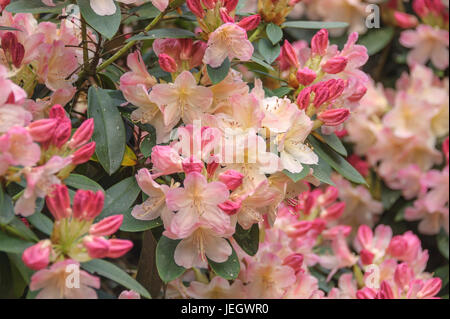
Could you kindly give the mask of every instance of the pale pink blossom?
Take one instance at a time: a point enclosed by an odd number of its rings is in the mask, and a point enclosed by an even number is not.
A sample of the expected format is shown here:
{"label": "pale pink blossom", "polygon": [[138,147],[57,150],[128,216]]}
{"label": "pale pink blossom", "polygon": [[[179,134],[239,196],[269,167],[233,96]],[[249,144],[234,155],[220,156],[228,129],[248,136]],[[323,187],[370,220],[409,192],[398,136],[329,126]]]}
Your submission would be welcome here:
{"label": "pale pink blossom", "polygon": [[240,299],[245,298],[245,287],[242,283],[241,280],[237,279],[230,285],[229,281],[219,276],[215,276],[208,284],[196,281],[191,282],[189,286],[186,291],[187,295],[192,298],[199,299]]}

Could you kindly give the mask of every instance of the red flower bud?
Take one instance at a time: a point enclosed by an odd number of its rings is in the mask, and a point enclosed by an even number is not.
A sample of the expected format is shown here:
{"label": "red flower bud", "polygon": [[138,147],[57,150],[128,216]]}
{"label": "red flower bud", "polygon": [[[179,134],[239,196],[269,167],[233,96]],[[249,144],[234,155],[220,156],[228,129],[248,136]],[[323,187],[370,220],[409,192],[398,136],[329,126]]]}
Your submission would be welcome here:
{"label": "red flower bud", "polygon": [[175,60],[170,56],[166,54],[160,54],[159,57],[159,62],[160,66],[163,70],[167,72],[172,73],[177,71],[177,64]]}
{"label": "red flower bud", "polygon": [[322,29],[317,33],[316,33],[312,39],[311,44],[312,53],[315,54],[323,56],[326,54],[328,48],[329,42],[329,35],[327,30],[326,29]]}
{"label": "red flower bud", "polygon": [[193,173],[191,172],[196,172],[201,173],[204,167],[204,166],[203,162],[191,156],[190,158],[187,158],[182,161],[182,166],[185,173],[186,174]]}
{"label": "red flower bud", "polygon": [[101,191],[94,192],[89,190],[78,190],[75,195],[73,201],[73,216],[78,219],[88,221],[92,220],[100,214],[103,208],[104,202],[104,193]]}
{"label": "red flower bud", "polygon": [[83,122],[79,128],[76,131],[72,137],[70,142],[69,143],[69,148],[74,149],[75,149],[83,145],[88,142],[91,138],[94,130],[94,121],[92,118]]}
{"label": "red flower bud", "polygon": [[239,26],[247,31],[250,31],[257,28],[259,25],[261,21],[261,19],[260,15],[256,14],[256,15],[249,16],[242,19],[238,24]]}
{"label": "red flower bud", "polygon": [[22,255],[22,260],[27,267],[34,270],[40,270],[47,267],[48,263],[49,265],[51,251],[52,249],[50,240],[43,240],[32,246],[25,249]]}
{"label": "red flower bud", "polygon": [[46,203],[49,210],[56,220],[58,220],[69,217],[71,215],[70,204],[70,198],[68,192],[67,186],[60,184],[61,185],[55,184],[52,191],[46,198]]}
{"label": "red flower bud", "polygon": [[295,253],[286,257],[283,261],[283,265],[285,265],[289,266],[294,269],[296,275],[301,272],[302,272],[302,266],[304,258],[302,254],[296,253]]}
{"label": "red flower bud", "polygon": [[309,88],[304,88],[300,93],[297,98],[297,102],[299,109],[304,110],[305,110],[309,107],[311,99],[311,89]]}
{"label": "red flower bud", "polygon": [[231,12],[236,9],[236,8],[238,4],[239,0],[223,0],[223,4],[228,11],[229,12]]}
{"label": "red flower bud", "polygon": [[227,10],[224,8],[220,8],[219,13],[221,20],[225,23],[233,23],[235,22],[233,18],[229,15]]}
{"label": "red flower bud", "polygon": [[350,111],[347,109],[342,109],[333,109],[322,112],[318,115],[318,119],[320,120],[328,126],[337,126],[343,123],[347,120],[350,115]]}
{"label": "red flower bud", "polygon": [[242,185],[242,180],[243,182],[244,175],[237,171],[233,170],[227,170],[219,175],[219,180],[226,185],[229,190],[233,191]]}
{"label": "red flower bud", "polygon": [[91,236],[87,236],[83,238],[83,244],[87,251],[89,256],[90,257],[94,259],[99,258],[103,258],[107,257],[110,248],[110,244],[108,240],[103,237]]}
{"label": "red flower bud", "polygon": [[299,69],[297,72],[297,79],[299,83],[305,86],[307,86],[311,84],[316,79],[317,75],[314,71],[306,67],[302,69]]}
{"label": "red flower bud", "polygon": [[91,142],[87,144],[86,144],[77,150],[72,156],[72,164],[77,165],[84,163],[90,160],[95,151],[96,144],[95,142]]}
{"label": "red flower bud", "polygon": [[397,11],[394,13],[394,17],[396,22],[398,26],[405,29],[409,28],[413,28],[417,26],[418,24],[418,20],[415,16],[402,12]]}
{"label": "red flower bud", "polygon": [[28,127],[28,129],[34,141],[39,142],[46,142],[50,139],[51,139],[54,133],[54,131],[57,125],[57,120],[53,119],[42,119],[31,123]]}
{"label": "red flower bud", "polygon": [[232,216],[233,215],[237,213],[241,207],[241,201],[236,201],[228,200],[223,203],[219,204],[218,207],[228,215]]}
{"label": "red flower bud", "polygon": [[346,57],[341,56],[337,56],[328,60],[322,67],[322,70],[327,73],[332,74],[336,74],[341,72],[345,70],[346,66],[347,66],[348,60]]}
{"label": "red flower bud", "polygon": [[200,0],[187,0],[186,4],[193,14],[194,13],[198,18],[202,18],[205,16],[205,12],[204,11]]}
{"label": "red flower bud", "polygon": [[123,215],[115,215],[104,218],[101,221],[97,223],[92,225],[89,230],[89,234],[95,236],[109,236],[113,234],[119,229],[122,224],[123,220]]}
{"label": "red flower bud", "polygon": [[129,240],[114,239],[110,239],[109,242],[110,246],[109,251],[107,255],[107,257],[112,258],[118,258],[122,256],[128,252],[133,246],[133,242]]}

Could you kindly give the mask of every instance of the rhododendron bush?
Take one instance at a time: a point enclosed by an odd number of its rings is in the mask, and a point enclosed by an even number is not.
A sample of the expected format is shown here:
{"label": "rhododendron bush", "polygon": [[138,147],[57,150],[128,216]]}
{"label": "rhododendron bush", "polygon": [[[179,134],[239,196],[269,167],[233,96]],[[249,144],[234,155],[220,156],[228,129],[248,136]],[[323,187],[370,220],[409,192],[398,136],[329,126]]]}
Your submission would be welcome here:
{"label": "rhododendron bush", "polygon": [[[449,28],[448,1],[436,0],[387,1],[339,0],[0,0],[0,298],[174,298],[397,299],[448,298],[449,214]],[[379,11],[369,16],[373,3]],[[368,20],[380,18],[376,27]]]}

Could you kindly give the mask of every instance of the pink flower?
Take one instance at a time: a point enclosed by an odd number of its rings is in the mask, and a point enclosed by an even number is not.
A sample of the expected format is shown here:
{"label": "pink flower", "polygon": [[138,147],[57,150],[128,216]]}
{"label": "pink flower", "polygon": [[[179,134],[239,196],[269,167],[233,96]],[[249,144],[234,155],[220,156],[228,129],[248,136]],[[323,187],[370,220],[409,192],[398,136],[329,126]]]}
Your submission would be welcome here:
{"label": "pink flower", "polygon": [[182,158],[175,149],[170,146],[162,145],[155,145],[152,150],[151,161],[153,165],[153,169],[154,169],[157,176],[162,175],[168,175],[179,172],[183,172],[182,165]]}
{"label": "pink flower", "polygon": [[[97,295],[95,289],[100,289],[100,281],[98,277],[95,277],[89,274],[85,271],[79,269],[79,263],[69,259],[54,264],[48,269],[43,269],[38,271],[31,277],[30,290],[33,291],[40,290],[36,297],[38,299],[96,299]],[[80,282],[76,282],[78,278]],[[74,274],[79,273],[79,276]]]}
{"label": "pink flower", "polygon": [[205,177],[198,172],[189,173],[184,181],[184,188],[180,188],[170,189],[166,194],[166,200],[168,208],[173,211],[178,211],[171,220],[169,230],[179,238],[184,238],[191,235],[195,230],[199,222],[209,225],[218,231],[228,227],[230,223],[230,217],[219,209],[217,205],[226,201],[229,196],[229,192],[225,184],[218,182],[214,182],[208,183]]}
{"label": "pink flower", "polygon": [[400,38],[400,43],[405,47],[414,49],[408,54],[408,62],[412,64],[416,63],[425,65],[427,61],[431,59],[432,63],[438,68],[443,70],[449,66],[449,52],[448,48],[449,44],[449,32],[441,29],[426,25],[419,25],[416,30],[411,30],[403,31]]}
{"label": "pink flower", "polygon": [[229,281],[219,276],[216,276],[207,284],[196,281],[191,282],[186,292],[189,297],[197,299],[238,299],[245,298],[245,288],[241,280],[237,279],[230,285]]}
{"label": "pink flower", "polygon": [[246,30],[233,23],[225,23],[209,35],[208,44],[203,61],[204,63],[209,65],[214,68],[219,67],[228,56],[230,62],[233,58],[237,58],[242,61],[249,61],[253,54],[254,48],[249,40],[248,42]]}
{"label": "pink flower", "polygon": [[169,4],[169,0],[151,0],[152,4],[160,11],[163,12],[167,8]]}
{"label": "pink flower", "polygon": [[211,105],[213,97],[212,91],[208,88],[202,86],[198,86],[194,76],[188,71],[183,71],[176,79],[174,83],[164,84],[158,84],[154,86],[149,96],[151,101],[159,107],[164,117],[164,124],[168,127],[173,128],[181,118],[185,124],[192,124],[194,120],[200,119],[203,112],[206,112]]}
{"label": "pink flower", "polygon": [[118,297],[118,299],[141,299],[140,295],[136,292],[132,290],[123,290]]}

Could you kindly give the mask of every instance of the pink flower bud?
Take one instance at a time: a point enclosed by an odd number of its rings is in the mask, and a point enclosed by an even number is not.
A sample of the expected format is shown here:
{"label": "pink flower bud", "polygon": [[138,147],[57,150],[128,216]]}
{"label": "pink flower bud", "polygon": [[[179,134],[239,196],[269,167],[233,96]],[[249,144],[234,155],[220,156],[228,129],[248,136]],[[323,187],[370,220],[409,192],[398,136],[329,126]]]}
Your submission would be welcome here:
{"label": "pink flower bud", "polygon": [[304,88],[300,93],[297,98],[297,104],[300,110],[305,110],[309,107],[311,100],[311,88]]}
{"label": "pink flower bud", "polygon": [[50,240],[43,240],[32,246],[25,249],[22,255],[22,259],[25,265],[29,268],[35,270],[40,270],[48,266],[51,252],[52,249]]}
{"label": "pink flower bud", "polygon": [[352,230],[351,226],[343,225],[338,225],[326,230],[324,230],[322,234],[325,239],[331,240],[335,240],[339,238],[339,236],[341,236],[348,237]]}
{"label": "pink flower bud", "polygon": [[70,142],[69,143],[69,148],[74,149],[75,149],[83,145],[88,142],[91,138],[94,130],[94,119],[90,118],[82,123],[81,125],[76,131],[72,137]]}
{"label": "pink flower bud", "polygon": [[358,85],[351,96],[347,98],[352,102],[357,102],[361,100],[363,98],[367,91],[367,87],[366,87],[361,83],[358,84]]}
{"label": "pink flower bud", "polygon": [[205,15],[201,2],[201,0],[187,0],[186,3],[188,7],[191,11],[193,13],[199,18],[203,18]]}
{"label": "pink flower bud", "polygon": [[407,250],[408,245],[407,241],[402,237],[404,236],[394,236],[391,240],[391,241],[388,247],[387,252],[392,256],[396,258],[399,258],[403,256],[405,251]]}
{"label": "pink flower bud", "polygon": [[375,255],[370,251],[366,249],[362,249],[364,250],[361,250],[360,255],[361,261],[363,265],[369,265],[373,263],[373,260]]}
{"label": "pink flower bud", "polygon": [[299,64],[297,54],[293,46],[286,40],[285,41],[281,49],[280,57],[279,58],[282,62],[282,64],[285,64],[289,66],[289,67],[293,67],[298,68]]}
{"label": "pink flower bud", "polygon": [[366,287],[364,287],[356,293],[357,300],[358,299],[376,299],[377,295],[377,291],[374,289]]}
{"label": "pink flower bud", "polygon": [[358,230],[357,233],[356,239],[359,245],[363,247],[367,247],[370,246],[373,240],[373,233],[371,229],[371,228],[366,225],[361,225]]}
{"label": "pink flower bud", "polygon": [[24,46],[20,43],[16,43],[11,49],[11,61],[16,68],[18,68],[20,67],[23,60],[25,54],[25,50]]}
{"label": "pink flower bud", "polygon": [[90,257],[94,259],[97,258],[105,258],[108,254],[110,248],[110,244],[108,240],[103,237],[91,236],[85,236],[83,239],[83,244],[87,251],[89,256]]}
{"label": "pink flower bud", "polygon": [[223,4],[228,11],[229,12],[231,12],[235,10],[238,4],[239,0],[223,0]]}
{"label": "pink flower bud", "polygon": [[190,158],[183,159],[182,166],[185,173],[186,174],[190,174],[188,173],[196,172],[201,173],[204,167],[204,166],[203,162],[191,156]]}
{"label": "pink flower bud", "polygon": [[300,69],[297,72],[297,79],[299,83],[305,86],[307,86],[314,82],[317,76],[316,72],[315,72],[307,67]]}
{"label": "pink flower bud", "polygon": [[394,17],[396,22],[398,26],[405,29],[412,28],[416,27],[418,24],[418,19],[414,16],[403,12],[397,11],[395,12],[394,13]]}
{"label": "pink flower bud", "polygon": [[347,120],[350,115],[350,111],[347,109],[332,109],[320,113],[318,116],[319,121],[320,120],[328,126],[337,126],[343,123]]}
{"label": "pink flower bud", "polygon": [[69,119],[68,118],[64,118],[64,120],[59,121],[59,122],[56,127],[51,140],[50,143],[55,146],[59,148],[60,148],[69,140],[71,133],[71,123]]}
{"label": "pink flower bud", "polygon": [[341,96],[346,86],[346,84],[344,80],[340,79],[332,79],[327,81],[323,84],[328,88],[329,93],[328,100],[330,102]]}
{"label": "pink flower bud", "polygon": [[414,279],[414,273],[412,269],[406,263],[402,263],[397,266],[397,267],[394,274],[394,280],[397,286],[401,288],[402,290],[409,286],[410,282]]}
{"label": "pink flower bud", "polygon": [[250,31],[256,29],[259,25],[261,21],[261,16],[257,14],[255,15],[249,16],[242,19],[238,24],[239,26],[247,31]]}
{"label": "pink flower bud", "polygon": [[170,56],[166,54],[160,54],[159,57],[159,62],[161,69],[162,69],[167,72],[172,73],[177,71],[177,64],[175,60]]}
{"label": "pink flower bud", "polygon": [[392,288],[390,285],[387,281],[383,281],[380,286],[380,289],[378,294],[377,299],[395,299],[395,297],[393,293]]}
{"label": "pink flower bud", "polygon": [[228,200],[223,203],[219,204],[218,207],[228,215],[230,216],[234,215],[238,212],[241,207],[242,202],[240,200],[236,201]]}
{"label": "pink flower bud", "polygon": [[346,57],[341,56],[337,56],[330,59],[322,66],[322,70],[327,73],[332,74],[336,74],[341,72],[345,70],[346,66],[347,66],[348,60]]}
{"label": "pink flower bud", "polygon": [[1,46],[4,52],[9,52],[14,45],[18,42],[17,36],[13,33],[12,32],[8,32],[4,34],[1,39]]}
{"label": "pink flower bud", "polygon": [[67,186],[60,184],[55,184],[51,193],[46,197],[46,203],[49,210],[52,214],[56,220],[58,220],[69,217],[71,215],[70,202],[70,198],[68,192]]}
{"label": "pink flower bud", "polygon": [[57,125],[57,121],[54,119],[43,119],[32,122],[28,127],[28,129],[34,141],[39,142],[46,142],[50,139],[52,138],[55,129]]}
{"label": "pink flower bud", "polygon": [[203,3],[207,9],[214,9],[216,4],[216,0],[202,0]]}
{"label": "pink flower bud", "polygon": [[141,299],[140,295],[136,292],[132,290],[124,290],[126,291],[122,291],[120,295],[119,294],[118,299]]}
{"label": "pink flower bud", "polygon": [[89,234],[95,236],[109,236],[115,233],[119,229],[122,224],[123,220],[123,215],[113,215],[103,219],[99,222],[92,225],[89,230]]}
{"label": "pink flower bud", "polygon": [[229,190],[233,191],[242,185],[244,175],[237,171],[233,170],[227,170],[219,175],[219,180],[226,185]]}
{"label": "pink flower bud", "polygon": [[336,203],[326,208],[326,217],[328,220],[332,219],[334,220],[340,218],[343,214],[345,210],[346,206],[346,203],[344,202],[338,202],[340,203]]}
{"label": "pink flower bud", "polygon": [[365,161],[355,154],[353,154],[347,158],[348,162],[363,176],[368,176],[370,167],[368,162]]}
{"label": "pink flower bud", "polygon": [[442,280],[439,278],[432,278],[425,281],[424,285],[418,294],[418,297],[423,298],[432,298],[437,295],[440,291],[442,287]]}
{"label": "pink flower bud", "polygon": [[296,275],[301,272],[302,272],[302,267],[304,258],[302,254],[296,253],[295,253],[285,257],[285,259],[283,261],[283,265],[286,265],[294,269]]}
{"label": "pink flower bud", "polygon": [[4,10],[7,5],[9,5],[10,1],[11,0],[0,0],[0,13]]}
{"label": "pink flower bud", "polygon": [[202,61],[207,47],[207,43],[199,40],[200,41],[196,41],[193,45],[192,52],[189,63],[191,68],[194,68],[199,66],[202,65]]}
{"label": "pink flower bud", "polygon": [[182,172],[182,159],[176,150],[169,146],[158,145],[152,148],[151,162],[153,163],[153,167],[159,174],[167,175],[175,173]]}
{"label": "pink flower bud", "polygon": [[59,119],[63,119],[67,118],[64,108],[61,105],[57,104],[50,109],[49,113],[49,117],[52,118]]}
{"label": "pink flower bud", "polygon": [[314,97],[313,103],[316,108],[318,108],[323,105],[323,104],[329,100],[329,94],[330,94],[329,90],[325,84],[324,83],[320,83],[317,85],[315,85],[313,89],[315,94]]}
{"label": "pink flower bud", "polygon": [[207,171],[208,177],[212,177],[219,166],[219,159],[211,156],[210,160],[209,158],[209,162],[207,165]]}
{"label": "pink flower bud", "polygon": [[194,43],[192,39],[179,39],[179,42],[181,46],[180,59],[183,60],[188,60],[190,59],[193,52],[193,45]]}
{"label": "pink flower bud", "polygon": [[325,29],[321,29],[320,31],[316,33],[312,39],[311,44],[312,53],[315,54],[323,56],[327,53],[327,51],[329,43],[329,38],[328,40],[329,35],[327,30]]}
{"label": "pink flower bud", "polygon": [[220,8],[219,13],[221,20],[225,23],[233,23],[235,22],[233,18],[229,15],[227,10],[224,8]]}
{"label": "pink flower bud", "polygon": [[328,186],[326,189],[324,194],[320,196],[320,198],[319,200],[321,205],[326,206],[330,205],[331,204],[338,199],[339,193],[338,189],[336,187],[332,186]]}
{"label": "pink flower bud", "polygon": [[90,190],[78,190],[75,195],[73,201],[73,216],[80,220],[85,220],[89,221],[92,220],[100,214],[103,208],[104,202],[104,193],[101,191],[94,192]]}
{"label": "pink flower bud", "polygon": [[114,239],[110,239],[109,242],[110,246],[109,251],[107,255],[108,258],[118,258],[122,256],[128,252],[133,246],[133,242],[129,240]]}
{"label": "pink flower bud", "polygon": [[84,163],[90,160],[90,159],[93,155],[95,151],[96,144],[95,142],[91,142],[87,144],[86,144],[77,150],[72,156],[72,164],[77,165]]}

